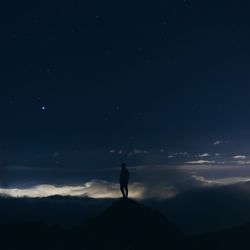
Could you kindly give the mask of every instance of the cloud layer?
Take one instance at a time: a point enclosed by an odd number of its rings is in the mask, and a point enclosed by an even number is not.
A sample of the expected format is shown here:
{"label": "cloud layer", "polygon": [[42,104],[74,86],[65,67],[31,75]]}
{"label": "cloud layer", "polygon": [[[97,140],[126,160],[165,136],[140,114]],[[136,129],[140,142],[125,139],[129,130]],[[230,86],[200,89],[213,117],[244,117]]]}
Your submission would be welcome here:
{"label": "cloud layer", "polygon": [[[46,184],[32,186],[28,188],[0,188],[0,194],[12,197],[28,197],[32,198],[39,197],[47,197],[56,195],[65,196],[72,196],[98,198],[117,198],[121,196],[118,184],[104,181],[97,180],[93,180],[82,185],[74,186],[58,186]],[[130,197],[139,199],[143,198],[145,188],[141,184],[137,183],[132,183],[130,186]]]}
{"label": "cloud layer", "polygon": [[[237,183],[250,181],[249,155],[243,152],[226,155],[215,152],[205,151],[204,149],[203,153],[172,152],[171,156],[168,152],[163,151],[160,155],[165,155],[164,160],[168,159],[166,164],[149,163],[148,158],[145,159],[146,164],[128,166],[131,173],[131,182],[129,188],[131,198],[140,199],[146,199],[150,198],[163,199],[171,198],[181,193],[194,188],[199,188],[222,185],[229,185]],[[117,198],[121,196],[118,183],[116,182],[120,169],[119,167],[101,168],[56,168],[41,168],[17,166],[9,166],[11,167],[0,168],[0,195],[15,197],[46,197],[55,195],[100,198]],[[133,151],[133,155],[138,154],[146,157],[150,157],[148,151],[143,151],[137,149]],[[6,180],[11,176],[14,181],[7,183]],[[116,150],[111,150],[112,154],[121,152]],[[26,187],[22,187],[22,183],[25,183]],[[34,179],[39,176],[39,179]]]}
{"label": "cloud layer", "polygon": [[[39,198],[53,196],[57,195],[64,196],[84,197],[97,198],[117,198],[121,197],[120,189],[119,188],[119,184],[100,180],[93,180],[82,185],[75,186],[71,185],[58,186],[47,184],[38,185],[32,186],[28,188],[0,188],[0,195],[18,198],[24,197],[35,198]],[[174,187],[170,185],[157,184],[152,187],[150,187],[141,183],[131,183],[129,186],[129,197],[136,199],[146,199],[153,198],[164,199],[174,197],[177,193]]]}

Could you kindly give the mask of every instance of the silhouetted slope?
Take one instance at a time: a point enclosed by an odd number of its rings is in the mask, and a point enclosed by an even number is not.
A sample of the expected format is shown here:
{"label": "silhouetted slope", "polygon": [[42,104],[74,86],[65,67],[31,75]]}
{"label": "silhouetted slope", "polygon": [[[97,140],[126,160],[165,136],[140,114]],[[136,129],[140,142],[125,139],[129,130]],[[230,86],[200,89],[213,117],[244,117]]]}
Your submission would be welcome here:
{"label": "silhouetted slope", "polygon": [[0,195],[0,223],[6,223],[6,224],[19,222],[24,221],[27,223],[33,223],[44,222],[42,223],[56,226],[71,227],[79,225],[88,218],[95,216],[99,214],[110,206],[114,201],[110,199],[95,199],[84,197],[73,197],[53,196],[41,198],[19,198],[1,197]]}
{"label": "silhouetted slope", "polygon": [[[250,224],[239,227],[217,231],[187,238],[170,222],[160,213],[138,202],[129,199],[117,201],[106,210],[100,207],[100,215],[86,221],[80,226],[69,229],[58,226],[50,226],[45,223],[33,222],[21,217],[19,221],[13,221],[9,222],[0,220],[0,249],[17,250],[62,250],[66,249],[95,250],[149,250],[177,249],[181,250],[185,249],[200,250],[215,250],[248,249],[250,242]],[[24,206],[13,206],[20,203],[12,202],[9,207],[15,207],[17,211]],[[38,210],[33,212],[39,214]],[[47,206],[42,206],[41,210]]]}
{"label": "silhouetted slope", "polygon": [[187,249],[187,240],[181,232],[160,213],[149,208],[135,201],[128,199],[116,202],[110,207],[100,214],[100,215],[86,221],[80,226],[69,229],[70,228],[55,227],[40,223],[33,223],[28,221],[7,223],[0,223],[0,245],[1,249],[16,250],[53,250],[73,249],[90,250],[123,250],[127,249],[134,250],[148,250],[154,249],[158,250],[169,249]]}
{"label": "silhouetted slope", "polygon": [[100,215],[93,219],[89,220],[83,225],[82,232],[87,244],[90,249],[114,249],[118,250],[123,249],[176,249],[181,246],[179,245],[184,243],[185,238],[181,232],[160,213],[149,208],[135,201],[128,199],[122,199],[114,204]]}

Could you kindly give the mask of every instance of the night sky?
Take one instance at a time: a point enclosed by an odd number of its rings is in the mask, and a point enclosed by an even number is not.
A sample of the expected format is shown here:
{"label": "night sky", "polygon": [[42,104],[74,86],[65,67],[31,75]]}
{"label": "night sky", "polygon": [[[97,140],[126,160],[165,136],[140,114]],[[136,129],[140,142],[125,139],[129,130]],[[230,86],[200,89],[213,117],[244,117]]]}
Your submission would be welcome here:
{"label": "night sky", "polygon": [[29,191],[41,188],[49,194],[55,189],[69,188],[72,195],[72,188],[93,190],[86,195],[97,197],[113,196],[116,191],[120,163],[126,162],[132,173],[131,186],[135,193],[143,189],[143,197],[148,194],[147,185],[156,188],[149,196],[169,197],[187,188],[214,184],[226,184],[249,180],[250,150],[250,19],[249,12],[250,4],[246,1],[202,1],[198,0],[126,1],[9,1],[1,3],[0,76],[0,169],[1,193],[10,190],[14,196],[24,187]]}

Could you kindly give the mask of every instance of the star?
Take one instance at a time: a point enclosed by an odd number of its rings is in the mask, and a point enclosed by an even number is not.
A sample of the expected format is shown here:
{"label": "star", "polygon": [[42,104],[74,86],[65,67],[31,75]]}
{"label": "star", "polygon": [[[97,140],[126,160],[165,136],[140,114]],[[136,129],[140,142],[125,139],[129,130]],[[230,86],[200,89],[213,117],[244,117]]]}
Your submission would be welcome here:
{"label": "star", "polygon": [[44,111],[47,109],[45,108],[47,107],[43,106],[40,108]]}

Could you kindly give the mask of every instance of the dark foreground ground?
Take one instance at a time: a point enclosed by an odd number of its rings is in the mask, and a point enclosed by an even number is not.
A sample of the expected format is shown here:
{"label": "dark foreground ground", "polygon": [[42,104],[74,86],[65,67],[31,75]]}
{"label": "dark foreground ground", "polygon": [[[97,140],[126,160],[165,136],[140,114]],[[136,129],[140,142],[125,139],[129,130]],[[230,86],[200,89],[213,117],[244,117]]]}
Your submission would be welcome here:
{"label": "dark foreground ground", "polygon": [[107,249],[111,250],[144,249],[216,249],[247,249],[249,244],[250,228],[250,224],[245,225],[237,228],[222,230],[212,233],[206,233],[194,236],[187,236],[172,223],[161,213],[131,199],[122,199],[114,202],[107,208],[102,208],[102,212],[98,215],[84,221],[84,222],[72,227],[54,226],[37,222],[28,221],[22,221],[2,222],[0,226],[0,239],[1,249],[25,250],[32,249],[54,249],[87,249],[91,250]]}

